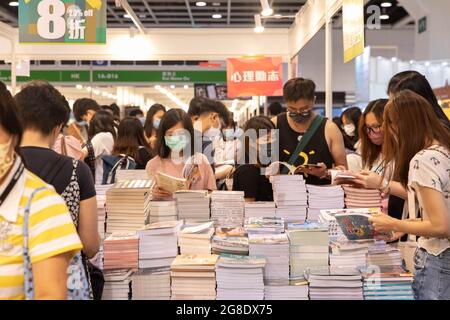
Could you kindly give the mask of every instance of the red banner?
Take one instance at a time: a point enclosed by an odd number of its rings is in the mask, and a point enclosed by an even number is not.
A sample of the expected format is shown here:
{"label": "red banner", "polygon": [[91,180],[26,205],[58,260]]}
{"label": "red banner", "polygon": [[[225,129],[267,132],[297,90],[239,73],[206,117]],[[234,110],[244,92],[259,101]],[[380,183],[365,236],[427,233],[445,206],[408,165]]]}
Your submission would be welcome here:
{"label": "red banner", "polygon": [[228,98],[259,96],[283,96],[283,90],[282,57],[253,57],[251,58],[233,58],[227,60],[227,74]]}

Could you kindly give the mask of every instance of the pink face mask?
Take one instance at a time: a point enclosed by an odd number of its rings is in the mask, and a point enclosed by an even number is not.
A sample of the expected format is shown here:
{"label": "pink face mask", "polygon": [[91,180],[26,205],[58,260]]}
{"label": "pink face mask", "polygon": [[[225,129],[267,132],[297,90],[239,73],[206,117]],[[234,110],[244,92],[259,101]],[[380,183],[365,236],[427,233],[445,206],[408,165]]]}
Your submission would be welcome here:
{"label": "pink face mask", "polygon": [[376,145],[382,145],[384,137],[384,133],[381,131],[377,133],[374,133],[372,132],[368,134],[368,136],[372,143]]}

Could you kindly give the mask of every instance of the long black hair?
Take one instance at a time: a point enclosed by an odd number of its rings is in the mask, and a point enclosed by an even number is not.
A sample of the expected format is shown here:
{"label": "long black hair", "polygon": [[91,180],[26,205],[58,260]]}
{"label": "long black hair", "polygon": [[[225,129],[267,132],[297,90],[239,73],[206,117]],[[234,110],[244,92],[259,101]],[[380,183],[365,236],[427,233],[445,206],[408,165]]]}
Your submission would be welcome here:
{"label": "long black hair", "polygon": [[[166,159],[171,155],[171,149],[166,145],[165,140],[165,135],[168,130],[176,125],[181,122],[184,129],[188,132],[190,136],[189,138],[190,142],[184,150],[183,156],[186,157],[192,156],[194,153],[194,130],[191,118],[190,118],[186,112],[181,109],[170,109],[164,116],[161,121],[160,127],[157,132],[156,151],[159,157]],[[185,153],[188,151],[188,154]]]}
{"label": "long black hair", "polygon": [[1,127],[13,137],[14,147],[17,153],[19,149],[23,133],[23,128],[18,116],[17,111],[16,105],[11,94],[7,89],[6,85],[0,81],[0,123]]}
{"label": "long black hair", "polygon": [[116,135],[114,119],[113,114],[112,116],[109,112],[103,110],[96,112],[96,113],[92,118],[90,123],[88,133],[91,140],[96,134],[103,132],[108,132],[112,134],[114,138],[115,139],[116,139]]}
{"label": "long black hair", "polygon": [[139,150],[143,147],[151,154],[150,146],[144,136],[143,128],[141,122],[135,117],[127,117],[120,122],[118,129],[118,133],[117,138],[115,142],[114,147],[112,154],[115,155],[125,154],[133,158],[138,162],[142,162],[144,160],[140,158]]}
{"label": "long black hair", "polygon": [[154,128],[153,123],[153,119],[156,113],[160,111],[166,112],[166,108],[161,104],[155,104],[152,105],[147,113],[146,120],[144,126],[144,131],[147,137],[150,138],[152,134]]}
{"label": "long black hair", "polygon": [[416,71],[406,71],[398,74],[393,77],[390,81],[388,88],[388,94],[395,94],[405,90],[410,90],[426,99],[432,106],[434,111],[442,123],[450,130],[450,122],[447,117],[439,103],[430,84],[425,76]]}

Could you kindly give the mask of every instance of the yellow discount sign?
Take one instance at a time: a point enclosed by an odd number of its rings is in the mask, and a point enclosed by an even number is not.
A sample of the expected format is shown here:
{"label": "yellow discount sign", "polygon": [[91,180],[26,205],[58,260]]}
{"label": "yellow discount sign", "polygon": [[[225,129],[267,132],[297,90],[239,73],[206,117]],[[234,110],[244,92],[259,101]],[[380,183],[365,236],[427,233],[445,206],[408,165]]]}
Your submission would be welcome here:
{"label": "yellow discount sign", "polygon": [[365,37],[364,8],[364,0],[344,0],[343,5],[343,32],[344,54],[344,62],[346,63],[352,60],[356,57],[360,55],[364,52],[365,44]]}

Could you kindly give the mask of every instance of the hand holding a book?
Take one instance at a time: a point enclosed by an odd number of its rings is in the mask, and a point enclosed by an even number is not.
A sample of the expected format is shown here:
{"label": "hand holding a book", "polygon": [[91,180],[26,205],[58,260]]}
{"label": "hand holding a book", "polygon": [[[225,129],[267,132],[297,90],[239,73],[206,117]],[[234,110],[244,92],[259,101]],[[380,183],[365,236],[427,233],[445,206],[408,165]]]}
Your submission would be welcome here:
{"label": "hand holding a book", "polygon": [[152,192],[152,196],[154,200],[162,200],[171,199],[173,195],[172,193],[165,190],[155,185]]}
{"label": "hand holding a book", "polygon": [[313,165],[309,166],[308,165],[300,166],[297,168],[296,173],[300,173],[299,172],[314,176],[321,178],[322,178],[326,177],[327,173],[327,166],[323,163],[318,163],[317,165]]}
{"label": "hand holding a book", "polygon": [[383,181],[383,177],[378,174],[374,172],[368,171],[362,171],[359,173],[354,175],[356,179],[355,178],[353,182],[356,186],[361,187],[367,189],[377,189],[381,188]]}
{"label": "hand holding a book", "polygon": [[388,215],[383,213],[380,213],[376,214],[372,214],[370,218],[369,217],[369,222],[372,223],[372,224],[374,228],[377,233],[382,233],[390,235],[388,240],[392,241],[395,237],[400,235],[401,238],[401,236],[396,230],[397,223],[399,220],[391,217]]}

